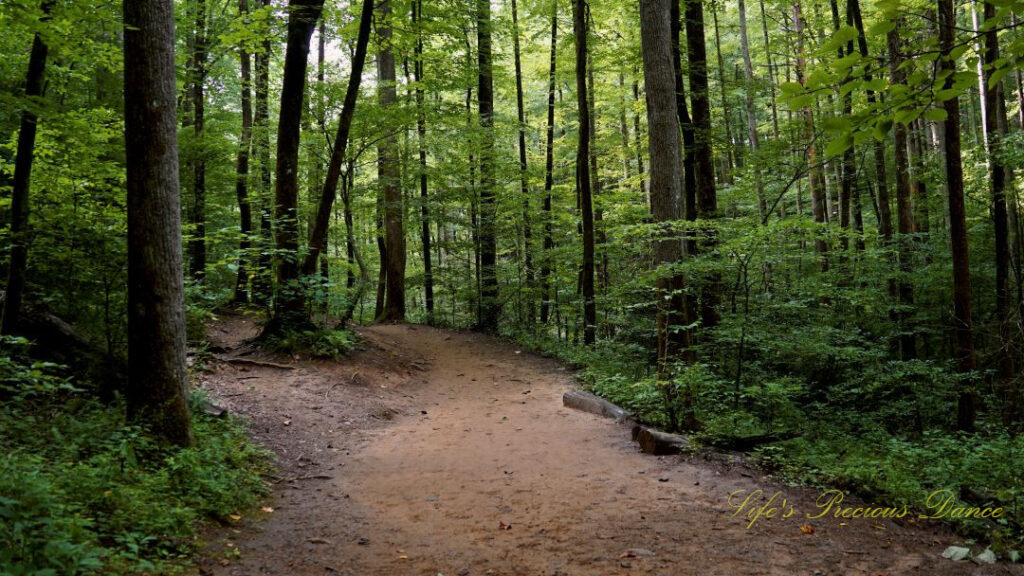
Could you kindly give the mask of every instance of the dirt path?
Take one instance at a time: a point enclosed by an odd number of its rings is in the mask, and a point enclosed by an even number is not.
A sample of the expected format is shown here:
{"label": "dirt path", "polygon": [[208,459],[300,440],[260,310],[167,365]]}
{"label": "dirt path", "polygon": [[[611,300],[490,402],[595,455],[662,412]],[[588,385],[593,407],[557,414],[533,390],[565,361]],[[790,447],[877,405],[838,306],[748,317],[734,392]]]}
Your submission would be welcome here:
{"label": "dirt path", "polygon": [[[364,330],[368,348],[341,362],[276,359],[294,369],[220,362],[207,376],[206,387],[233,411],[250,417],[255,436],[278,454],[281,471],[268,512],[213,535],[201,562],[201,573],[219,575],[300,575],[405,576],[561,575],[922,574],[1021,574],[1017,567],[953,563],[938,556],[955,538],[940,527],[869,520],[801,519],[802,513],[814,511],[815,492],[776,486],[748,469],[676,457],[652,457],[638,453],[625,428],[599,417],[562,408],[561,394],[573,385],[571,373],[554,362],[521,352],[511,345],[476,334],[444,331],[420,326],[376,326]],[[749,530],[728,504],[729,493],[760,488],[769,496],[780,490],[797,512],[792,518],[760,519]],[[213,329],[228,357],[251,352],[235,346],[254,331],[252,321],[230,316]]]}

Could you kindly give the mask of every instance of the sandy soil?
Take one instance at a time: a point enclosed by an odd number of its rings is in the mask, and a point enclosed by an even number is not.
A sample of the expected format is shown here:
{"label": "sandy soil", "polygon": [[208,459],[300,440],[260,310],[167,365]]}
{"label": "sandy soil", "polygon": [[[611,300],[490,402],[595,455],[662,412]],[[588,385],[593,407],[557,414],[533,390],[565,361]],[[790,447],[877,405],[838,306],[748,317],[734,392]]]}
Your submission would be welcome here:
{"label": "sandy soil", "polygon": [[[280,471],[265,511],[211,534],[199,561],[201,574],[222,575],[482,576],[487,575],[762,575],[1024,574],[1021,566],[985,566],[942,559],[939,554],[958,539],[935,523],[803,518],[806,512],[815,513],[816,491],[780,486],[738,463],[709,462],[700,457],[654,457],[640,454],[623,425],[562,407],[561,394],[574,385],[571,372],[555,362],[523,352],[513,345],[477,334],[403,325],[382,325],[362,329],[365,349],[339,362],[291,358],[268,358],[242,342],[257,332],[253,320],[227,315],[211,328],[212,341],[224,348],[220,358],[242,358],[288,365],[291,369],[213,361],[203,383],[221,404],[250,419],[254,436],[277,454]],[[750,528],[727,502],[734,491],[763,489],[762,503],[779,491],[796,513],[789,518],[760,519]]]}

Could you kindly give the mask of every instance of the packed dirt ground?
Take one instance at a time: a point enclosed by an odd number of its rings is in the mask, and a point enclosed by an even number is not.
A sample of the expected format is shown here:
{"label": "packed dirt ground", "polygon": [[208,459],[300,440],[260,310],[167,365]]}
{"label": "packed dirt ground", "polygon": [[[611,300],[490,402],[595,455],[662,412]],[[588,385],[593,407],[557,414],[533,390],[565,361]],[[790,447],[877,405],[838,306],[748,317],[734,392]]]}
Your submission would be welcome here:
{"label": "packed dirt ground", "polygon": [[[339,361],[265,355],[246,341],[259,331],[254,319],[227,313],[209,329],[216,352],[202,383],[216,402],[249,420],[254,438],[277,454],[278,474],[272,478],[272,493],[263,509],[211,532],[198,564],[201,575],[483,576],[488,575],[764,575],[1024,574],[1021,566],[956,562],[940,557],[944,549],[960,540],[934,521],[806,518],[816,512],[817,491],[782,486],[733,458],[709,460],[701,456],[649,456],[639,452],[624,425],[563,407],[561,394],[575,386],[572,371],[551,360],[537,357],[509,343],[474,333],[449,331],[414,325],[380,325],[362,328],[363,349]],[[778,491],[795,513],[788,518],[760,518],[750,527],[741,515],[729,503],[730,493],[759,490],[762,504]]]}

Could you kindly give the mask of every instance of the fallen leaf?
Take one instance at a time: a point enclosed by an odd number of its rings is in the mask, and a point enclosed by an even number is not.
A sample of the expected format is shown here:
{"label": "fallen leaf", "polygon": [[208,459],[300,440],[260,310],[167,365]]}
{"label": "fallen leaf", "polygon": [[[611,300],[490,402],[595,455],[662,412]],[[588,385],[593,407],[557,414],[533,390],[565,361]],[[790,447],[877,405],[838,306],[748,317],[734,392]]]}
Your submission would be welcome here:
{"label": "fallen leaf", "polygon": [[500,521],[499,525],[499,529],[502,530],[509,530],[513,527],[511,523],[506,524],[504,521]]}
{"label": "fallen leaf", "polygon": [[238,521],[241,520],[242,516],[238,514],[230,514],[228,518],[234,521]]}
{"label": "fallen leaf", "polygon": [[815,531],[814,527],[808,524],[804,524],[800,526],[800,528],[801,532],[808,535],[812,535],[816,532]]}
{"label": "fallen leaf", "polygon": [[399,560],[408,560],[408,556],[403,554],[398,557]]}
{"label": "fallen leaf", "polygon": [[970,555],[970,551],[968,548],[955,546],[950,546],[942,553],[942,557],[955,561],[965,560]]}
{"label": "fallen leaf", "polygon": [[329,544],[329,541],[323,538],[317,537],[311,537],[307,539],[308,542],[314,544]]}
{"label": "fallen leaf", "polygon": [[274,508],[267,506],[265,506],[261,508],[261,511],[267,513],[272,513],[274,512]]}
{"label": "fallen leaf", "polygon": [[290,426],[291,422],[291,420],[286,420],[282,423],[286,426]]}

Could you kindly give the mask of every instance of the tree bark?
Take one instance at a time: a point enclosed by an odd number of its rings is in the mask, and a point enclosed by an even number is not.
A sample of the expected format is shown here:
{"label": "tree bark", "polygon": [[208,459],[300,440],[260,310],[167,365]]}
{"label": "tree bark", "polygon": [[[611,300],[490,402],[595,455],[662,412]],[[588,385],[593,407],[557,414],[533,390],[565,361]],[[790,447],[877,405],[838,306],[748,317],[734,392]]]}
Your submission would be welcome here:
{"label": "tree bark", "polygon": [[[377,148],[378,156],[378,180],[382,189],[383,201],[384,236],[386,255],[386,290],[384,308],[377,317],[378,321],[404,322],[405,318],[405,277],[406,257],[400,167],[401,160],[397,135],[392,134],[383,138]],[[391,0],[383,0],[378,5],[377,33],[380,45],[377,59],[378,69],[378,97],[381,108],[386,111],[397,103],[394,53],[392,43]]]}
{"label": "tree bark", "polygon": [[[908,168],[907,126],[895,121],[893,128],[894,161],[896,184],[898,232],[898,247],[899,277],[897,281],[899,310],[893,315],[897,323],[900,334],[899,338],[900,356],[902,360],[911,360],[917,357],[915,339],[908,324],[909,310],[913,305],[913,289],[910,279],[913,273],[912,260],[913,256],[911,235],[914,231],[914,224]],[[893,85],[901,85],[905,83],[905,74],[901,68],[902,58],[900,35],[900,21],[887,35],[891,81]]]}
{"label": "tree bark", "polygon": [[541,324],[547,324],[549,315],[551,289],[550,282],[552,254],[554,246],[553,237],[552,212],[554,123],[555,109],[556,74],[556,58],[558,22],[557,2],[552,2],[551,35],[549,64],[545,159],[545,177],[543,207],[544,236],[543,243],[543,253],[540,272],[541,297],[540,320]]}
{"label": "tree bark", "polygon": [[532,299],[535,280],[532,250],[532,234],[530,212],[530,193],[528,181],[528,173],[526,139],[526,125],[521,64],[518,12],[517,0],[511,0],[513,28],[513,49],[516,91],[518,130],[518,145],[520,176],[520,189],[522,197],[523,215],[523,252],[526,277],[528,317],[532,323],[534,317],[534,308]]}
{"label": "tree bark", "polygon": [[[685,19],[691,100],[695,133],[695,161],[697,214],[703,220],[712,220],[718,217],[717,197],[712,150],[711,119],[702,0],[684,0],[686,4]],[[720,285],[720,276],[712,272],[706,274],[701,289],[700,315],[703,328],[712,328],[720,322],[717,307]],[[709,226],[702,231],[701,252],[712,253],[717,245],[717,230]]]}
{"label": "tree bark", "polygon": [[[259,167],[258,193],[259,205],[259,239],[255,246],[254,260],[256,264],[252,283],[253,301],[265,306],[269,305],[273,290],[271,277],[272,267],[271,248],[273,244],[272,232],[271,165],[269,116],[269,68],[272,46],[269,36],[265,35],[255,55],[255,76],[253,132],[254,147]],[[270,0],[259,0],[263,10],[269,10]]]}
{"label": "tree bark", "polygon": [[[992,215],[994,223],[995,241],[996,319],[1000,345],[998,361],[999,394],[1003,403],[1002,420],[1008,427],[1019,420],[1019,400],[1017,391],[1011,335],[1010,312],[1011,297],[1009,282],[1010,259],[1007,199],[1007,168],[1002,152],[1002,144],[1006,134],[1006,118],[1001,83],[992,83],[992,76],[1000,56],[998,32],[994,26],[984,33],[984,60],[985,64],[983,77],[986,133],[988,141],[990,176],[993,205]],[[986,24],[996,18],[996,5],[985,1],[983,10]]]}
{"label": "tree bark", "polygon": [[[33,109],[44,92],[45,71],[48,48],[38,31],[34,36],[26,79],[25,96],[28,101],[21,115],[15,160],[14,178],[11,195],[11,225],[10,232],[11,251],[5,297],[0,325],[0,333],[13,335],[18,325],[26,278],[28,244],[30,239],[28,218],[30,200],[29,195],[37,126],[37,116]],[[44,0],[41,5],[42,15],[41,24],[49,21],[54,0]]]}
{"label": "tree bark", "polygon": [[[947,190],[950,216],[951,249],[953,264],[953,288],[954,330],[956,338],[955,354],[958,372],[965,374],[974,371],[976,366],[970,298],[970,280],[967,233],[961,157],[960,115],[958,98],[954,97],[944,101],[944,108],[947,114],[944,124]],[[949,55],[954,48],[956,25],[952,0],[937,0],[939,27],[940,69],[949,72],[945,85],[946,90],[952,86],[956,63]],[[959,394],[957,420],[958,429],[968,432],[974,432],[976,414],[974,389],[972,383],[964,382]]]}
{"label": "tree bark", "polygon": [[190,416],[186,396],[184,290],[182,276],[181,226],[179,202],[175,81],[173,6],[171,0],[124,0],[125,135],[126,143],[128,239],[128,382],[125,394],[129,420],[147,426],[162,442],[186,447],[192,443]]}
{"label": "tree bark", "polygon": [[308,323],[305,310],[305,295],[299,279],[299,237],[297,207],[298,191],[298,168],[301,122],[311,36],[322,11],[323,0],[290,0],[287,39],[278,130],[275,199],[275,225],[277,257],[277,293],[273,320],[266,328],[272,332],[289,326],[300,327]]}
{"label": "tree bark", "polygon": [[308,252],[301,269],[301,274],[305,276],[313,275],[317,261],[326,245],[328,229],[342,169],[342,165],[346,158],[350,130],[356,106],[368,47],[373,11],[373,0],[363,0],[358,36],[352,63],[352,67],[333,148],[319,201],[313,228],[310,235]]}
{"label": "tree bark", "polygon": [[193,66],[192,75],[191,96],[193,111],[192,127],[194,135],[193,170],[193,189],[192,208],[189,212],[192,226],[192,232],[188,243],[190,276],[196,283],[201,283],[205,280],[206,257],[206,162],[203,138],[205,127],[205,85],[207,74],[207,9],[206,0],[196,0],[196,7],[191,58]]}
{"label": "tree bark", "polygon": [[423,26],[422,0],[412,0],[412,19],[417,36],[415,48],[414,76],[416,84],[417,126],[418,150],[420,169],[419,179],[421,207],[421,240],[424,265],[424,291],[428,325],[434,325],[434,301],[433,270],[431,253],[430,217],[428,187],[426,133],[426,113],[423,84],[424,64],[423,57],[424,49],[422,24]]}
{"label": "tree bark", "polygon": [[573,0],[573,7],[576,65],[576,86],[579,123],[579,135],[576,162],[577,183],[579,194],[582,225],[583,256],[582,261],[582,294],[584,301],[584,344],[591,345],[596,341],[596,309],[594,279],[595,250],[590,161],[590,147],[591,125],[587,80],[587,50],[588,35],[585,0]]}
{"label": "tree bark", "polygon": [[[253,118],[251,95],[251,60],[248,46],[243,42],[239,49],[239,55],[241,82],[241,96],[242,128],[236,163],[236,196],[240,213],[240,236],[234,299],[235,303],[246,303],[249,299],[248,287],[249,283],[249,270],[248,265],[251,249],[252,219],[248,188],[249,167]],[[248,17],[248,0],[238,0],[239,15],[244,19]]]}
{"label": "tree bark", "polygon": [[501,307],[498,299],[496,223],[496,197],[494,167],[494,139],[493,122],[494,106],[491,40],[491,9],[490,0],[476,0],[477,16],[478,78],[478,115],[482,131],[480,147],[480,213],[479,222],[481,289],[481,306],[480,329],[493,334],[498,331],[498,319]]}
{"label": "tree bark", "polygon": [[[679,128],[677,115],[675,75],[672,51],[672,4],[678,0],[646,0],[640,5],[642,51],[647,98],[648,135],[650,158],[650,186],[652,218],[663,225],[678,219],[679,215],[677,199],[681,197],[682,173]],[[656,283],[658,344],[657,349],[659,379],[663,384],[670,421],[673,428],[678,426],[679,415],[676,411],[676,390],[671,384],[666,382],[673,361],[684,355],[689,347],[689,332],[677,329],[686,317],[683,297],[684,279],[676,273],[660,273]],[[676,235],[665,230],[662,237],[654,242],[655,261],[657,265],[667,265],[677,262],[682,256],[680,242]]]}
{"label": "tree bark", "polygon": [[[804,121],[805,138],[808,143],[805,153],[805,158],[808,166],[813,218],[816,223],[823,224],[827,223],[826,208],[826,201],[822,171],[818,163],[816,148],[814,141],[814,120],[813,109],[809,106],[805,106],[802,110]],[[796,71],[797,81],[803,86],[806,82],[805,72],[806,58],[804,51],[804,22],[799,1],[793,7],[794,32],[797,37],[797,54]],[[828,271],[827,246],[820,232],[815,236],[815,252],[820,256],[820,264],[822,271]]]}
{"label": "tree bark", "polygon": [[[747,119],[748,139],[750,143],[751,153],[756,155],[760,146],[755,105],[755,82],[751,57],[746,18],[746,9],[744,0],[738,0],[740,32],[740,40],[744,63],[744,69],[746,84],[745,91],[745,107]],[[767,208],[760,171],[756,166],[754,169],[755,189],[758,201],[760,215],[763,220]]]}

